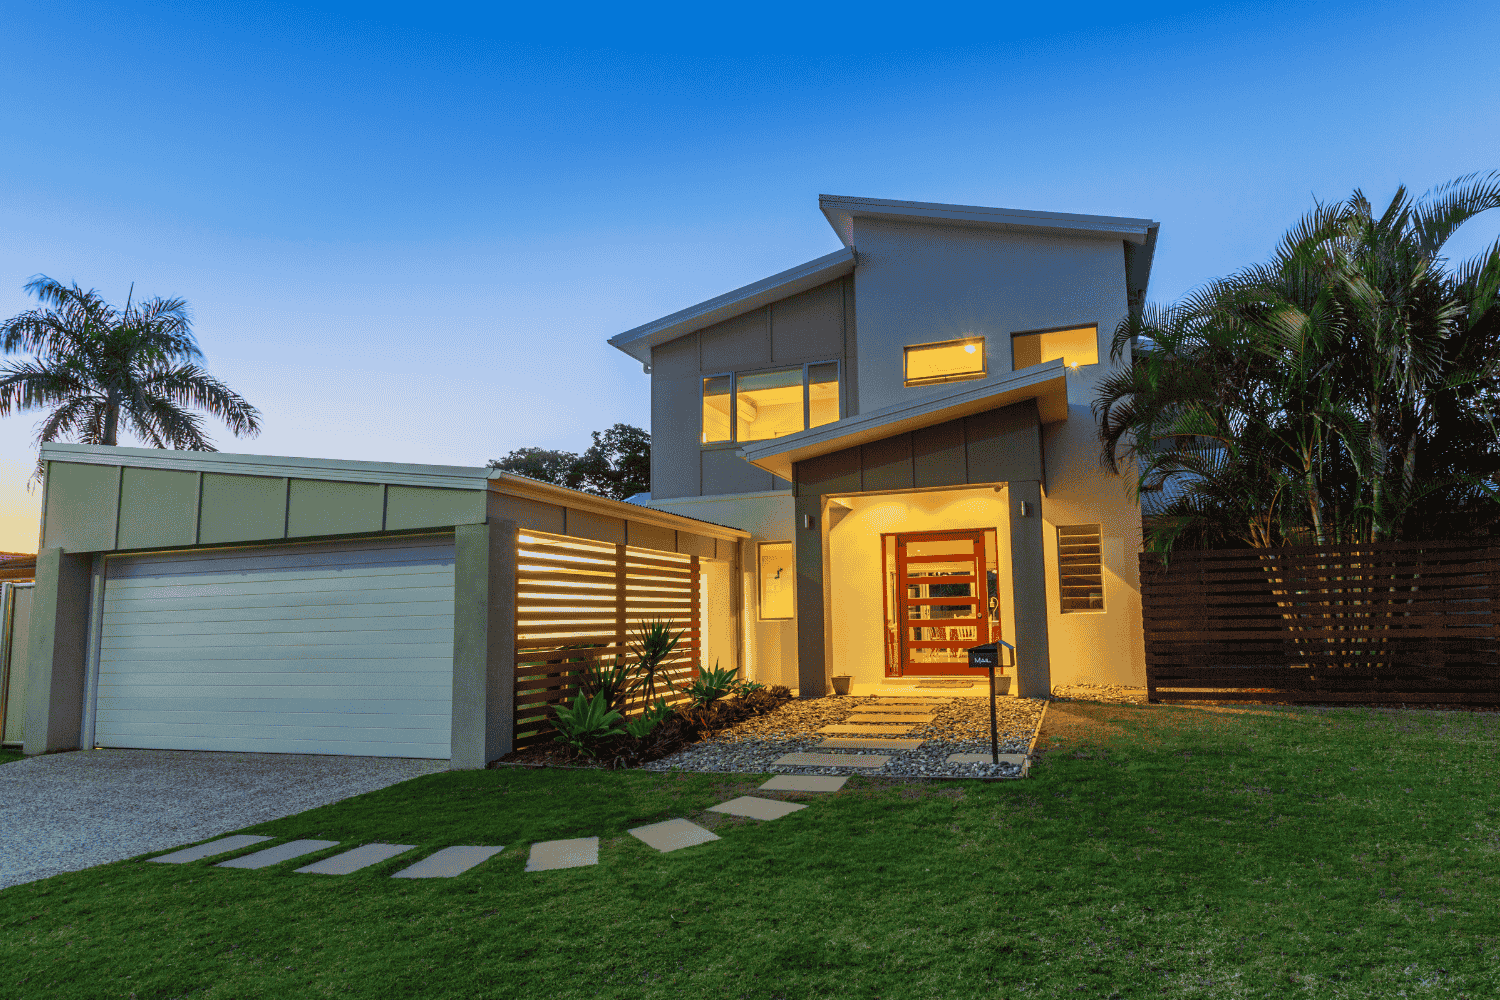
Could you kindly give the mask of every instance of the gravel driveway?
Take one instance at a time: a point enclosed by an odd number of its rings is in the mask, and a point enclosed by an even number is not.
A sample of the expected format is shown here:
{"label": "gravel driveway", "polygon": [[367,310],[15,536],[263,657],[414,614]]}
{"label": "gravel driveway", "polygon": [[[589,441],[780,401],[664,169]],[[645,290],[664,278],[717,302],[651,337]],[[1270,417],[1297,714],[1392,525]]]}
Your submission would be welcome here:
{"label": "gravel driveway", "polygon": [[448,768],[448,761],[334,756],[110,749],[36,756],[0,766],[0,889],[200,840],[295,813]]}

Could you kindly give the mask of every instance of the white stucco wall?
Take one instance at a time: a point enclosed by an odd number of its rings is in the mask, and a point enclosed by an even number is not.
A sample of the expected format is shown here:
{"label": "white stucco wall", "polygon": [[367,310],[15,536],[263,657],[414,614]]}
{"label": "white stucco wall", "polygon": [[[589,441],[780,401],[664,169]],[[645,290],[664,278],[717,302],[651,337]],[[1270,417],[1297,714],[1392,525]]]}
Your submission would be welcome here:
{"label": "white stucco wall", "polygon": [[[762,683],[798,686],[796,621],[761,621],[759,617],[756,571],[758,542],[793,540],[794,518],[793,498],[790,491],[770,491],[761,493],[678,498],[652,501],[650,507],[752,532],[752,537],[742,542],[743,562],[740,581],[746,677]],[[714,654],[705,649],[704,664],[712,666]]]}

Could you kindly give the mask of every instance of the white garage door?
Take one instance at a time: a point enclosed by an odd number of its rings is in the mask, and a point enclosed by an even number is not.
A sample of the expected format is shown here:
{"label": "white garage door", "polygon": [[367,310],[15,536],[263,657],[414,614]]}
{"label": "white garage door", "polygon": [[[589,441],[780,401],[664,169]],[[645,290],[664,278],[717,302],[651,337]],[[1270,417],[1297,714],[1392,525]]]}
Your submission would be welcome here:
{"label": "white garage door", "polygon": [[95,745],[113,747],[450,758],[454,586],[453,537],[428,537],[265,547],[109,559],[104,594],[95,724]]}

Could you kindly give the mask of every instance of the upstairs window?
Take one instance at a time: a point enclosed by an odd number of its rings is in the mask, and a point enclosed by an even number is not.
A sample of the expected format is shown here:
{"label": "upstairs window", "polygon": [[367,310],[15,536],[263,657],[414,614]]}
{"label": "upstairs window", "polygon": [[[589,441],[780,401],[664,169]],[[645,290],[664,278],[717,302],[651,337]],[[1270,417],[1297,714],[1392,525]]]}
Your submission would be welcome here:
{"label": "upstairs window", "polygon": [[904,349],[905,386],[915,386],[933,384],[984,377],[986,373],[984,337],[974,337],[945,342],[910,346]]}
{"label": "upstairs window", "polygon": [[705,443],[744,442],[772,439],[837,421],[840,416],[839,362],[835,361],[765,371],[716,375],[703,378],[701,442]]}
{"label": "upstairs window", "polygon": [[1096,325],[1083,327],[1012,334],[1013,370],[1019,370],[1061,358],[1068,367],[1098,364],[1098,330]]}
{"label": "upstairs window", "polygon": [[1102,526],[1098,524],[1058,526],[1058,547],[1059,577],[1062,613],[1104,610],[1103,580],[1101,552]]}

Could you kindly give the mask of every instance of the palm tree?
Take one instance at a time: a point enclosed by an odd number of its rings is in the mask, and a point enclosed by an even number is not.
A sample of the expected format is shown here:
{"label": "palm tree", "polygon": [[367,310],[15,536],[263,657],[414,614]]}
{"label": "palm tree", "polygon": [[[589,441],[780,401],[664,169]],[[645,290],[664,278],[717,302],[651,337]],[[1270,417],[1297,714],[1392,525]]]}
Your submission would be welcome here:
{"label": "palm tree", "polygon": [[1185,532],[1210,545],[1228,540],[1254,546],[1379,540],[1413,534],[1450,535],[1497,523],[1500,485],[1500,243],[1453,271],[1447,268],[1442,249],[1459,225],[1500,204],[1500,173],[1462,177],[1413,201],[1401,188],[1379,216],[1359,190],[1348,201],[1318,206],[1286,234],[1271,261],[1216,280],[1173,307],[1150,307],[1120,324],[1113,343],[1116,358],[1132,350],[1132,363],[1101,382],[1096,399],[1106,466],[1117,471],[1124,460],[1135,462],[1156,549],[1167,548]]}
{"label": "palm tree", "polygon": [[139,304],[129,300],[122,311],[104,301],[98,292],[37,275],[24,287],[43,304],[0,323],[0,353],[34,354],[31,360],[0,364],[0,418],[18,410],[51,409],[38,428],[38,444],[69,437],[86,444],[117,445],[121,426],[153,447],[208,451],[216,450],[203,432],[201,410],[225,423],[236,437],[260,432],[259,411],[200,366],[203,356],[192,334],[186,301],[179,298],[155,298]]}

